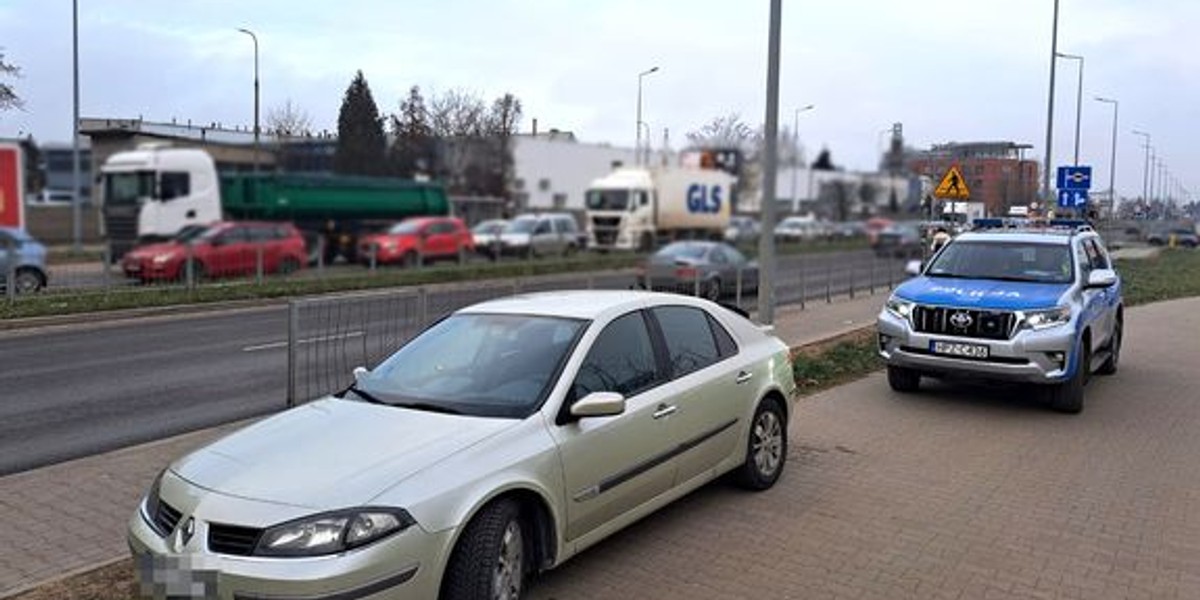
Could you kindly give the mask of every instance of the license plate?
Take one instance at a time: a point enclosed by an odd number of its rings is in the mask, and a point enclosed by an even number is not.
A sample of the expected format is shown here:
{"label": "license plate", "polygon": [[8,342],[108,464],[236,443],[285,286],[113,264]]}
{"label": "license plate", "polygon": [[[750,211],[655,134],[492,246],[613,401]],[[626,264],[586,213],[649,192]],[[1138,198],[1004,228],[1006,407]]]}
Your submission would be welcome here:
{"label": "license plate", "polygon": [[930,346],[931,352],[942,355],[981,359],[985,359],[989,357],[989,348],[987,345],[939,341],[931,341]]}

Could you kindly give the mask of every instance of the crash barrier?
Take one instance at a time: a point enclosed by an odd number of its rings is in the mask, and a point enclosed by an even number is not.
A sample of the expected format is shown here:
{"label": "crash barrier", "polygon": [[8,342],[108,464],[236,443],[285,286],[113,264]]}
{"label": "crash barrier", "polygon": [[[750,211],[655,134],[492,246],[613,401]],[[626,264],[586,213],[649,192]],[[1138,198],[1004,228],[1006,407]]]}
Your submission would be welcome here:
{"label": "crash barrier", "polygon": [[[347,388],[353,381],[352,371],[357,367],[373,368],[423,329],[460,308],[486,300],[527,293],[585,289],[629,290],[646,288],[702,297],[713,293],[703,272],[698,268],[690,279],[654,277],[642,269],[623,270],[403,288],[296,299],[289,301],[288,332],[288,407]],[[775,305],[804,307],[813,302],[828,303],[839,297],[886,293],[904,278],[905,261],[879,258],[863,253],[851,255],[802,255],[780,258],[775,281]],[[757,305],[757,271],[737,270],[720,287],[719,301],[752,313]]]}

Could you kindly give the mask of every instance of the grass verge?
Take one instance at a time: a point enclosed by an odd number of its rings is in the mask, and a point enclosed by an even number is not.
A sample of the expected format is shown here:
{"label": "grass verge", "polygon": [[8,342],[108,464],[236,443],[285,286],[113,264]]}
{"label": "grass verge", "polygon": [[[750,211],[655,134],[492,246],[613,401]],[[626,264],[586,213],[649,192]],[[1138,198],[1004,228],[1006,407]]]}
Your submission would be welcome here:
{"label": "grass verge", "polygon": [[1123,280],[1124,288],[1123,293],[1126,304],[1130,306],[1185,297],[1200,296],[1200,250],[1179,248],[1181,249],[1164,249],[1156,257],[1141,259],[1118,260],[1115,265]]}
{"label": "grass verge", "polygon": [[883,363],[877,353],[875,328],[870,326],[815,344],[796,348],[792,350],[793,372],[798,391],[802,396],[809,395],[855,380],[883,367]]}

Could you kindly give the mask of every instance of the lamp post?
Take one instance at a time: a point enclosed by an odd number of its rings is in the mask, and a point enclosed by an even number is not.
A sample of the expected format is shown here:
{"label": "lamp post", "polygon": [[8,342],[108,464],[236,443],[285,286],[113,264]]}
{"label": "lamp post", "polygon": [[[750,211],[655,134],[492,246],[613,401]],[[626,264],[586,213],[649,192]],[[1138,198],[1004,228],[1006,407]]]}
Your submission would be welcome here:
{"label": "lamp post", "polygon": [[1118,122],[1119,104],[1117,100],[1098,96],[1094,99],[1099,102],[1110,104],[1113,106],[1113,114],[1110,157],[1110,183],[1109,187],[1110,217],[1115,214],[1116,210],[1115,179]]}
{"label": "lamp post", "polygon": [[1144,143],[1143,147],[1145,151],[1142,198],[1143,201],[1148,201],[1148,179],[1150,159],[1150,154],[1151,144],[1150,146],[1151,134],[1136,130],[1132,130],[1133,135],[1144,136]]}
{"label": "lamp post", "polygon": [[259,92],[260,88],[259,77],[259,60],[258,41],[256,35],[251,31],[245,28],[239,28],[238,31],[251,37],[254,45],[254,168],[256,175],[260,167],[260,124],[259,120],[260,108]]}
{"label": "lamp post", "polygon": [[1045,159],[1043,173],[1042,190],[1043,200],[1049,203],[1050,195],[1050,173],[1052,165],[1053,120],[1054,110],[1055,79],[1057,58],[1057,41],[1059,6],[1059,0],[1054,0],[1052,34],[1051,55],[1048,94]]}
{"label": "lamp post", "polygon": [[73,0],[73,21],[72,25],[73,41],[73,125],[72,170],[73,177],[72,214],[73,249],[77,252],[82,249],[82,199],[80,195],[82,181],[80,165],[79,116],[79,69],[78,36],[78,0]]}
{"label": "lamp post", "polygon": [[769,14],[765,125],[765,136],[763,154],[763,172],[761,218],[761,234],[759,238],[759,264],[758,321],[769,325],[774,323],[775,288],[774,284],[775,258],[774,230],[776,217],[776,168],[778,137],[778,123],[782,0],[771,0]]}
{"label": "lamp post", "polygon": [[1079,166],[1080,132],[1080,128],[1082,104],[1082,93],[1084,62],[1084,56],[1062,53],[1057,53],[1056,56],[1060,58],[1079,61],[1077,96],[1076,119],[1074,145],[1074,165]]}
{"label": "lamp post", "polygon": [[638,74],[638,84],[636,114],[636,128],[635,159],[640,166],[641,163],[641,142],[642,120],[642,100],[643,78],[659,70],[658,66],[653,67]]}
{"label": "lamp post", "polygon": [[797,154],[793,158],[791,172],[791,185],[792,213],[795,214],[799,212],[799,199],[797,195],[798,159],[799,140],[798,131],[798,122],[800,113],[814,109],[816,105],[810,104],[794,110],[793,129],[793,146],[792,151]]}

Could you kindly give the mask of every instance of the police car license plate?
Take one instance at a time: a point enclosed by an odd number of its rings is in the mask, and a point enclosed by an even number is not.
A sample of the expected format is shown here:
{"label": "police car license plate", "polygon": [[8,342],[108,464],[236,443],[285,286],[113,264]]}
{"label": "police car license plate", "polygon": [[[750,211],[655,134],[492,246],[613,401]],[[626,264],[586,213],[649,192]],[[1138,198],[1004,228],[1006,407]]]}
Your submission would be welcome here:
{"label": "police car license plate", "polygon": [[940,341],[931,341],[930,345],[930,349],[934,354],[980,359],[985,359],[989,357],[989,348],[987,345]]}

